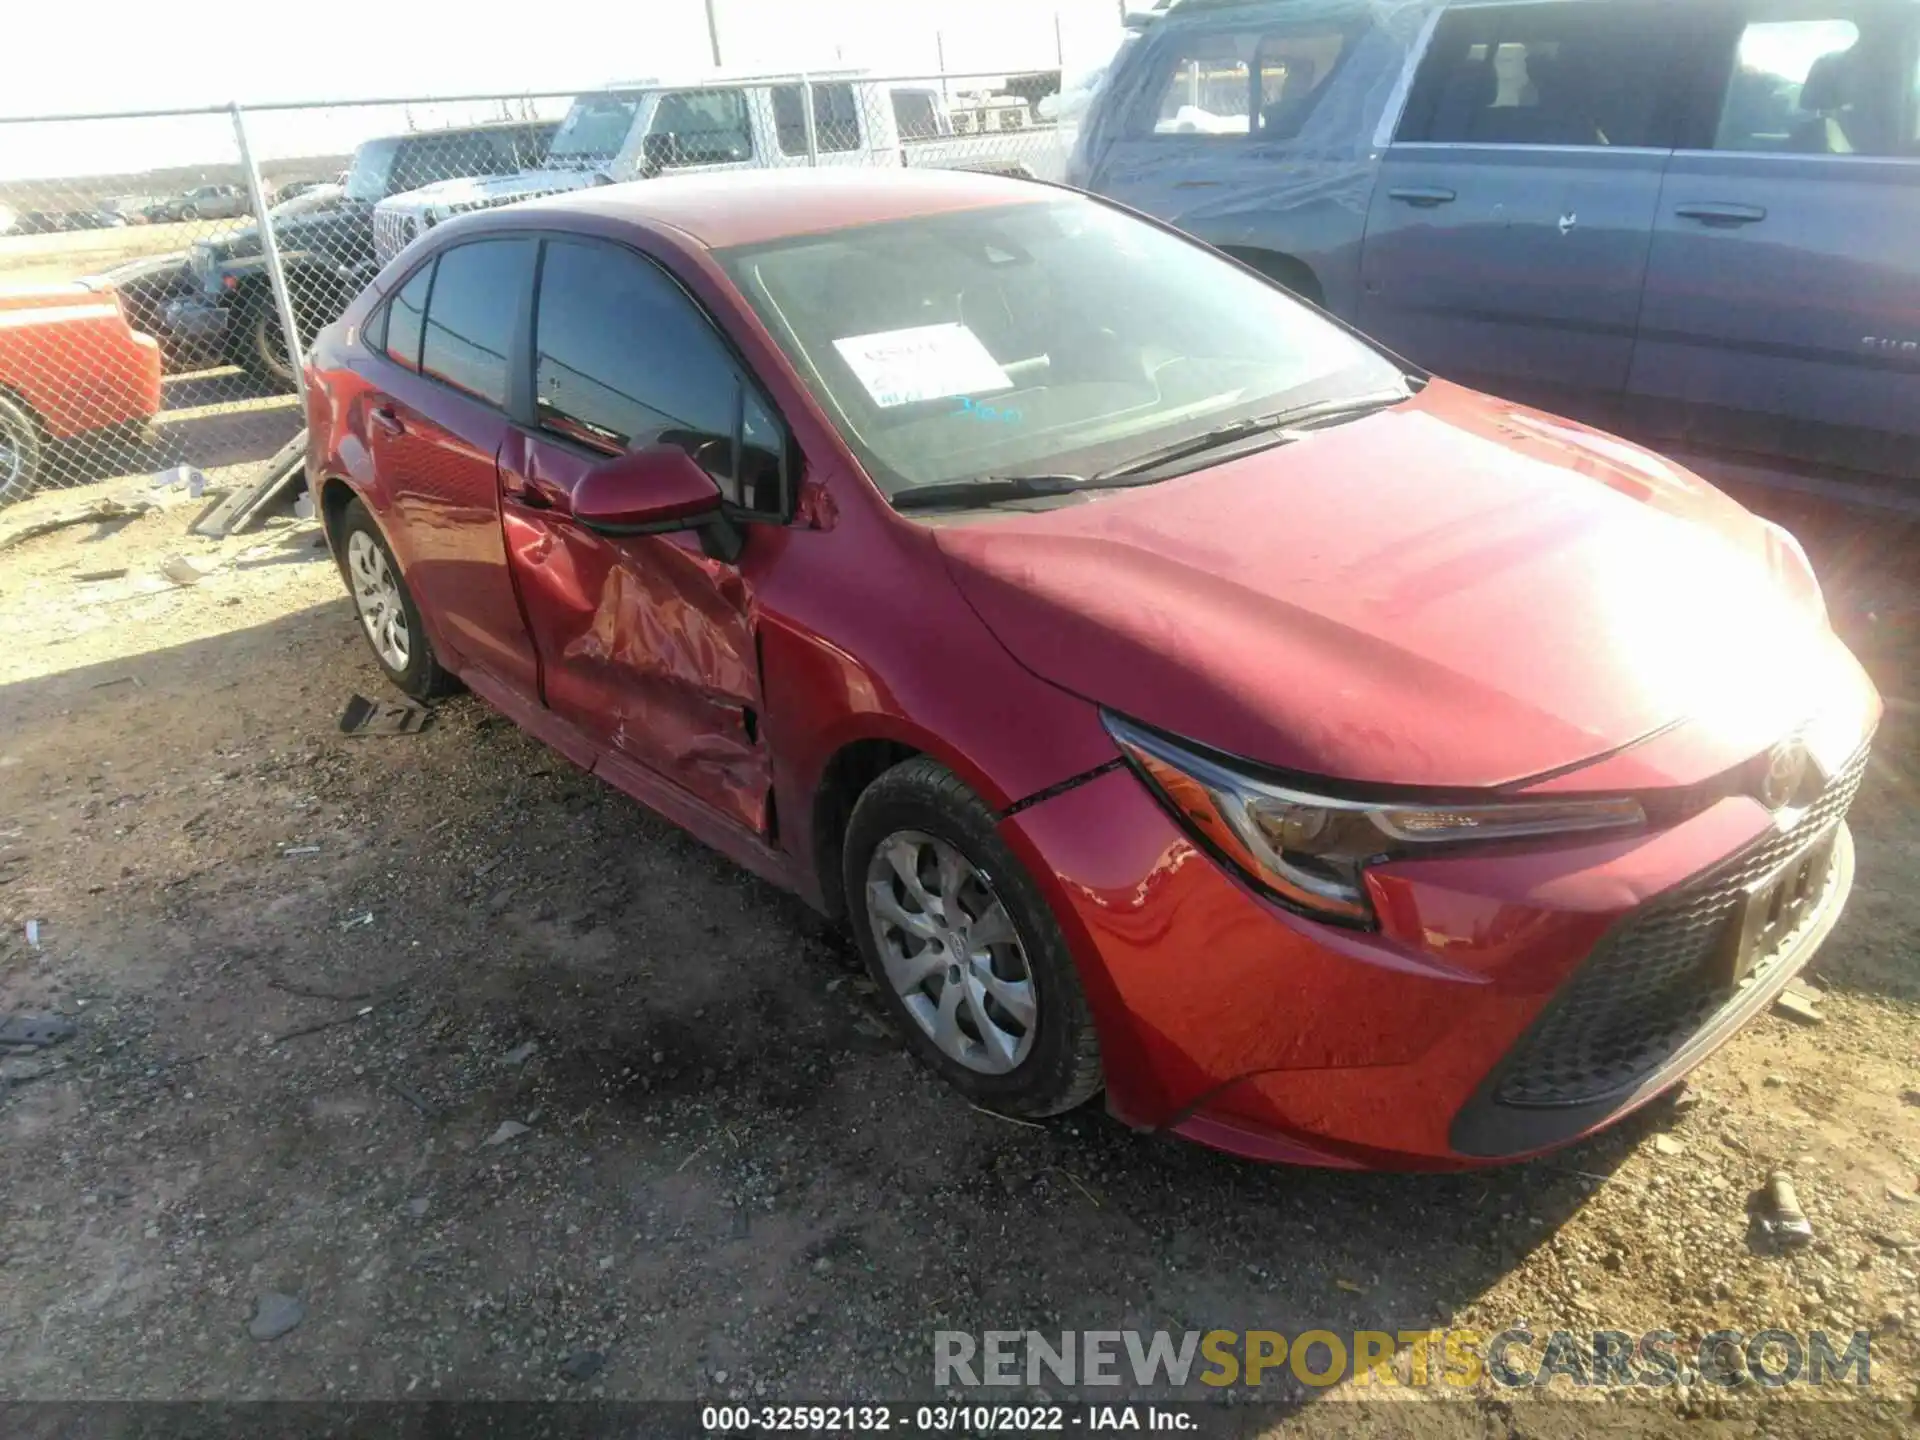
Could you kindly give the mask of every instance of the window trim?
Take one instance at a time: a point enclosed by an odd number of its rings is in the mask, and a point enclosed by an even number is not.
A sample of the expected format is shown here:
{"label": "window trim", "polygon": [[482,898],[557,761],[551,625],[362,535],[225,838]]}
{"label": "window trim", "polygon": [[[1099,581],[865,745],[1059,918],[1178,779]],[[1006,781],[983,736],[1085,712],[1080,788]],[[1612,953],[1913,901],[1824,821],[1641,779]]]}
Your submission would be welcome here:
{"label": "window trim", "polygon": [[721,344],[741,384],[733,405],[736,464],[747,389],[751,389],[765,411],[780,427],[783,438],[780,481],[781,509],[779,513],[755,510],[722,498],[722,510],[730,520],[786,526],[793,523],[805,460],[793,425],[747,360],[727,329],[667,264],[633,243],[607,236],[567,230],[544,228],[506,232],[530,237],[537,242],[532,284],[528,288],[521,317],[522,328],[516,333],[517,362],[509,373],[510,420],[532,440],[559,445],[578,455],[596,460],[617,458],[612,453],[541,425],[537,407],[537,324],[547,247],[554,241],[621,252],[658,272],[683,298]]}

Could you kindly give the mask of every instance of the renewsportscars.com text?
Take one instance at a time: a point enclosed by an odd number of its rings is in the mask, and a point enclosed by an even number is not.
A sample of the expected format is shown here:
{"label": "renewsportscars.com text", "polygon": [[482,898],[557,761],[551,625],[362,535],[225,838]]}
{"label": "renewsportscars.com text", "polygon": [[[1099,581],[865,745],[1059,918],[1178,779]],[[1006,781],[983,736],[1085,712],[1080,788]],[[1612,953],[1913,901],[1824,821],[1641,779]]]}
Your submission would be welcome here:
{"label": "renewsportscars.com text", "polygon": [[1278,1382],[1285,1375],[1315,1388],[1340,1384],[1470,1388],[1485,1380],[1504,1388],[1543,1386],[1559,1381],[1578,1387],[1659,1387],[1698,1383],[1727,1387],[1870,1385],[1870,1335],[1863,1330],[1835,1338],[1826,1332],[1716,1330],[1693,1346],[1671,1331],[1540,1332],[1517,1326],[1491,1335],[1470,1329],[1336,1332],[1314,1329],[1291,1336],[1275,1331],[1067,1331],[1049,1335],[1034,1331],[934,1332],[935,1386],[1185,1386],[1192,1382],[1217,1388]]}

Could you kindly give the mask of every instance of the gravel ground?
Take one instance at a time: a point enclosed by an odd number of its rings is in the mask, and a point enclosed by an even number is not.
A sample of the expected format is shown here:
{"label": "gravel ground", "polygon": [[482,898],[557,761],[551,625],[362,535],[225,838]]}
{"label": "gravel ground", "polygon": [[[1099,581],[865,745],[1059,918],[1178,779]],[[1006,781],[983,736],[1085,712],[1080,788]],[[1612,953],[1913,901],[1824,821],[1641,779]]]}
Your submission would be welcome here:
{"label": "gravel ground", "polygon": [[[122,524],[66,529],[0,553],[0,1009],[52,1010],[79,1022],[75,1039],[0,1064],[0,1399],[345,1398],[898,1399],[932,1394],[932,1332],[941,1329],[1532,1329],[1872,1331],[1873,1394],[1882,1404],[1772,1404],[1694,1384],[1596,1410],[1478,1386],[1450,1405],[1348,1407],[1371,1390],[1264,1386],[1257,1421],[1342,1433],[1573,1434],[1718,1421],[1723,1434],[1891,1434],[1920,1412],[1920,1074],[1920,826],[1911,540],[1810,521],[1836,610],[1894,700],[1855,819],[1861,874],[1850,910],[1815,965],[1823,1023],[1762,1016],[1671,1098],[1594,1142],[1537,1163],[1454,1177],[1358,1176],[1260,1168],[1122,1129],[1096,1107],[1042,1128],[974,1112],[913,1064],[892,1038],[846,943],[795,901],[750,878],[463,697],[416,737],[345,740],[334,723],[351,693],[384,693],[313,527],[291,523],[216,545],[187,538],[185,503]],[[1777,1165],[1790,1169],[1818,1239],[1797,1253],[1775,1250],[1749,1221],[1749,1198]],[[67,492],[8,510],[0,534],[72,506],[95,492]],[[188,587],[158,577],[176,554],[212,572]]]}

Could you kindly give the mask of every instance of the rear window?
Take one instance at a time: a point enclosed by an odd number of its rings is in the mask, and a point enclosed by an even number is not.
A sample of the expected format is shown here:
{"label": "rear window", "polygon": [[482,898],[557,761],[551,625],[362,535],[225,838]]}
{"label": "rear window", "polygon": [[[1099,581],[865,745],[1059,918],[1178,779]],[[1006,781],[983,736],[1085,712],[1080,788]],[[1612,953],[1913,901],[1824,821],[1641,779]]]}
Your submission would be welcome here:
{"label": "rear window", "polygon": [[1148,106],[1136,128],[1157,135],[1239,136],[1258,135],[1275,141],[1296,137],[1314,108],[1321,91],[1347,50],[1352,36],[1342,29],[1322,28],[1284,32],[1249,30],[1191,32],[1172,37],[1155,61]]}
{"label": "rear window", "polygon": [[1671,5],[1606,3],[1529,4],[1507,8],[1477,7],[1450,12],[1442,21],[1419,72],[1397,137],[1399,141],[1519,146],[1672,147],[1679,108],[1677,59],[1691,46]]}

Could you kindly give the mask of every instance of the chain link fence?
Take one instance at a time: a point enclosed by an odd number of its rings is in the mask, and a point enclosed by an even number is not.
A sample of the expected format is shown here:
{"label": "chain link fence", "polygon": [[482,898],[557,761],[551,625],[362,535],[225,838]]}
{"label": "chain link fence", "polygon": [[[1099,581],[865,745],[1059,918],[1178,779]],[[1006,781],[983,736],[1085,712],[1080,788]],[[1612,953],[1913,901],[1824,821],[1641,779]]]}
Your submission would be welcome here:
{"label": "chain link fence", "polygon": [[219,484],[247,486],[301,429],[299,355],[385,263],[419,235],[457,214],[581,188],[686,173],[804,167],[963,168],[1056,182],[1064,173],[1068,139],[1048,117],[1059,72],[914,76],[841,72],[760,76],[669,85],[651,81],[566,94],[466,97],[59,118],[0,117],[0,505],[40,489],[194,466]]}

